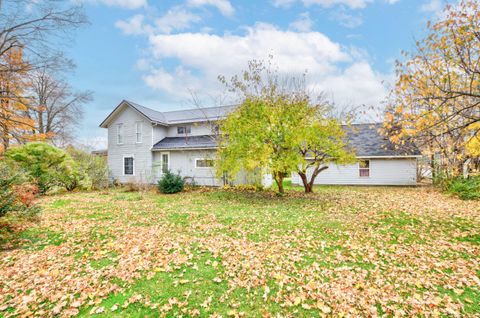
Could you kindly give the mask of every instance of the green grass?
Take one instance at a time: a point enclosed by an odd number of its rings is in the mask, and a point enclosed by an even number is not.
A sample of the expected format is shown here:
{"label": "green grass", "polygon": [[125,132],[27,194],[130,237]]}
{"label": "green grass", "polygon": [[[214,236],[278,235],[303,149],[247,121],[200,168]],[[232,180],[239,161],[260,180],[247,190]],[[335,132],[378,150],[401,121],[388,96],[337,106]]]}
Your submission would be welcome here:
{"label": "green grass", "polygon": [[[427,189],[372,187],[316,187],[314,194],[305,195],[300,188],[287,183],[287,196],[279,197],[270,192],[197,191],[166,195],[150,192],[142,194],[115,190],[100,195],[94,192],[68,194],[43,198],[44,213],[40,223],[19,232],[13,248],[0,252],[0,288],[6,291],[4,296],[0,295],[0,307],[20,315],[25,313],[21,302],[34,291],[37,298],[27,306],[29,310],[43,316],[77,310],[80,316],[114,317],[243,316],[293,316],[308,317],[352,315],[367,316],[374,312],[381,315],[391,316],[400,311],[409,316],[421,316],[435,311],[444,316],[456,313],[462,316],[480,316],[479,260],[480,256],[480,205],[471,201],[461,201]],[[55,309],[61,301],[49,296],[57,293],[66,299],[63,307]]]}

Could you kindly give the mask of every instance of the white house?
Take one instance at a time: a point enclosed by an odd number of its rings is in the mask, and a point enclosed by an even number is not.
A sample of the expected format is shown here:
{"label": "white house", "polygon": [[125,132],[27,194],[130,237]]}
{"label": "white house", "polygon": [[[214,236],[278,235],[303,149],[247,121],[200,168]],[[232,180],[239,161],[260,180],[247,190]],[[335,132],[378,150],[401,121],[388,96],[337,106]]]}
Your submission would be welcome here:
{"label": "white house", "polygon": [[[122,182],[156,182],[167,169],[178,172],[189,181],[199,185],[218,186],[223,184],[222,180],[216,178],[213,166],[217,144],[214,137],[218,127],[215,123],[226,116],[233,110],[235,106],[228,106],[161,112],[124,100],[114,109],[99,126],[108,129],[108,163],[112,177]],[[378,124],[353,125],[347,132],[350,144],[356,151],[360,162],[345,166],[331,166],[317,177],[316,183],[321,184],[416,185],[416,166],[419,155],[418,150],[398,151],[384,138],[378,132]],[[245,183],[249,181],[246,176],[239,176],[234,183]],[[298,175],[292,174],[292,183],[302,184]],[[267,186],[271,184],[271,178],[264,177],[262,181]]]}

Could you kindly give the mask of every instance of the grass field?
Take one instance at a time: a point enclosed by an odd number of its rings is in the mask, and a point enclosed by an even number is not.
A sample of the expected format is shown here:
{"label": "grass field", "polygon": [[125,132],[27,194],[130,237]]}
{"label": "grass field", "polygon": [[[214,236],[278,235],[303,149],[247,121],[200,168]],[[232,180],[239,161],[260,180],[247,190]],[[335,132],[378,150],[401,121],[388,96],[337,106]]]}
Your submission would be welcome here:
{"label": "grass field", "polygon": [[278,197],[271,193],[240,193],[217,190],[188,192],[172,195],[128,193],[117,190],[103,192],[77,193],[42,198],[40,202],[44,209],[40,222],[27,228],[12,241],[3,244],[0,253],[0,316],[49,316],[144,317],[168,316],[199,317],[371,316],[480,316],[480,203],[446,196],[428,188],[321,187],[312,196],[290,189],[286,197]]}

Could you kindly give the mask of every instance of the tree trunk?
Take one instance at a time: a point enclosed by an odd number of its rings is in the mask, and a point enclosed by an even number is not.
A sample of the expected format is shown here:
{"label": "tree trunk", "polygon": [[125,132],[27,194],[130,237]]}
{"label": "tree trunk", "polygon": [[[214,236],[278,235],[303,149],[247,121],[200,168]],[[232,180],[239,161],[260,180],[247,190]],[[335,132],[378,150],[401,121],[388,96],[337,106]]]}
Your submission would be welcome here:
{"label": "tree trunk", "polygon": [[306,193],[312,193],[315,179],[318,175],[321,172],[329,168],[326,166],[321,167],[317,166],[314,170],[310,179],[309,181],[306,174],[306,171],[299,171],[297,172],[300,176],[302,180],[304,187],[305,194]]}
{"label": "tree trunk", "polygon": [[283,184],[284,174],[275,172],[273,174],[275,180],[277,184],[279,193],[283,194],[284,193],[284,189]]}

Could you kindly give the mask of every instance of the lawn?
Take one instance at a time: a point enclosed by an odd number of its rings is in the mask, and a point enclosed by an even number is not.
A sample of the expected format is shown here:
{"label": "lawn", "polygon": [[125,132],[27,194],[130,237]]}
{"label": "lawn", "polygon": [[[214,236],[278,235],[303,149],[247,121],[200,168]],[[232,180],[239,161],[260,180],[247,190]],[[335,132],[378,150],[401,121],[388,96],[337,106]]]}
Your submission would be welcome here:
{"label": "lawn", "polygon": [[17,239],[3,244],[0,253],[0,316],[56,316],[137,317],[141,316],[198,317],[373,316],[480,316],[480,201],[464,201],[441,194],[429,188],[339,187],[321,187],[312,196],[290,189],[287,196],[279,197],[271,193],[242,193],[217,190],[191,192],[172,195],[128,193],[117,190],[46,197],[40,202],[44,209],[41,221],[19,233]]}

